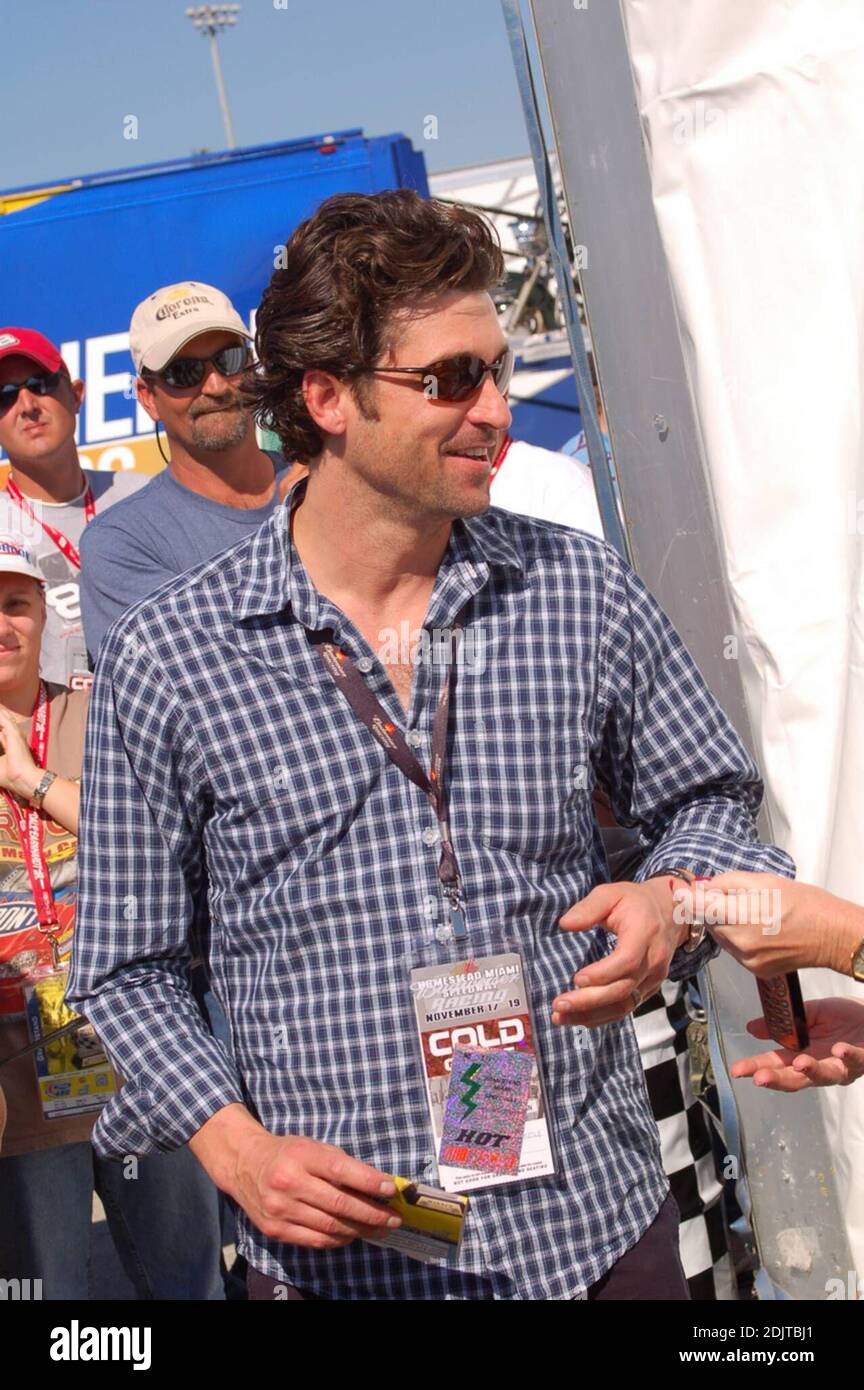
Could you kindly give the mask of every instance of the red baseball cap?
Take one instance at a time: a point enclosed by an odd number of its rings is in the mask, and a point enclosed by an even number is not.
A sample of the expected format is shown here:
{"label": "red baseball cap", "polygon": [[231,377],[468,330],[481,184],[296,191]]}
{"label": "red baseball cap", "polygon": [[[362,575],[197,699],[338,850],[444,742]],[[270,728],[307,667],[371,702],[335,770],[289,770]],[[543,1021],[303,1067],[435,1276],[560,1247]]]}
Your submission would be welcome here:
{"label": "red baseball cap", "polygon": [[68,370],[57,348],[44,336],[34,330],[15,327],[0,328],[0,358],[11,355],[19,355],[29,358],[50,372],[61,370],[68,374]]}

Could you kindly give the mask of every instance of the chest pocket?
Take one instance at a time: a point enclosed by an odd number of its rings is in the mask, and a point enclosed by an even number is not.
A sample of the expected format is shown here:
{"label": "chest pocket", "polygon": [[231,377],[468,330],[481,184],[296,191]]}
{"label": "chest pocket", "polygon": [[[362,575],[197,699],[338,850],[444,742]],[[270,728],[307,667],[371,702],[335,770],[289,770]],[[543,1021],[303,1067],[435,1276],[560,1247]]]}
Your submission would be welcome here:
{"label": "chest pocket", "polygon": [[[371,793],[381,777],[381,755],[373,739],[360,723],[341,707],[339,694],[326,683],[302,682],[256,663],[226,691],[204,732],[205,756],[212,771],[215,799],[212,832],[225,851],[225,863],[231,882],[247,873],[257,881],[277,863],[284,868],[294,855],[322,855],[346,833],[356,816],[356,805]],[[254,676],[254,693],[248,686]]]}
{"label": "chest pocket", "polygon": [[517,717],[498,715],[476,721],[467,763],[473,770],[473,798],[479,814],[473,830],[483,844],[547,864],[578,855],[591,840],[593,819],[591,797],[593,782],[588,735],[578,722],[562,723],[545,716]]}

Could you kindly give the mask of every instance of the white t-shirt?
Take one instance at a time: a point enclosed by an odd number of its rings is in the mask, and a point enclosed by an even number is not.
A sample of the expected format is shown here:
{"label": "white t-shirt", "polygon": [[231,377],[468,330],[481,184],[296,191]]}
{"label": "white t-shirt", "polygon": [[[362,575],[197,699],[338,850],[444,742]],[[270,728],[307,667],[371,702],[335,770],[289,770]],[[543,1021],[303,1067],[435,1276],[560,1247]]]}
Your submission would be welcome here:
{"label": "white t-shirt", "polygon": [[[47,618],[42,640],[40,672],[45,680],[63,686],[85,688],[90,683],[88,659],[81,618],[80,572],[65,556],[39,523],[20,508],[3,487],[0,491],[0,535],[17,537],[30,549],[46,583]],[[112,504],[131,495],[150,481],[147,475],[129,471],[82,471],[87,482],[79,497],[60,503],[30,501],[30,506],[46,524],[66,536],[77,550],[86,524],[85,505],[86,484],[91,485],[97,516]]]}
{"label": "white t-shirt", "polygon": [[603,531],[590,468],[584,463],[569,456],[521,441],[513,440],[493,481],[490,492],[492,505],[520,514],[576,528],[602,538]]}

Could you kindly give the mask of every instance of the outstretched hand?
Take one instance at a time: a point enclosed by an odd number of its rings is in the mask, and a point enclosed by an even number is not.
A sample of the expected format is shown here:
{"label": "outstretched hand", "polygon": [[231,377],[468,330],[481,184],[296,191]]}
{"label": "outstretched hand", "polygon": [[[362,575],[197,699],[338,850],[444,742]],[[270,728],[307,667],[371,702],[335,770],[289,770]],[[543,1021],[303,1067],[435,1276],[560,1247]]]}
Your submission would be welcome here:
{"label": "outstretched hand", "polygon": [[[864,1075],[864,1003],[845,998],[828,998],[809,1002],[804,1006],[811,1042],[808,1050],[800,1054],[785,1048],[765,1052],[737,1061],[731,1068],[731,1075],[736,1078],[751,1077],[757,1086],[790,1093],[816,1086],[848,1085]],[[767,1040],[769,1036],[764,1017],[748,1022],[748,1031],[755,1037]]]}

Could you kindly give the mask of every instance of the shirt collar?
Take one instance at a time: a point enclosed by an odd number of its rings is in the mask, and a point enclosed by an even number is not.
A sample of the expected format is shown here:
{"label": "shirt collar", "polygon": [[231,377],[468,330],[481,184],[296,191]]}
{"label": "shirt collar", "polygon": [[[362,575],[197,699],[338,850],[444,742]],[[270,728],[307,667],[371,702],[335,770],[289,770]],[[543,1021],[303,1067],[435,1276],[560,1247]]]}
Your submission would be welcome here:
{"label": "shirt collar", "polygon": [[[290,608],[296,618],[312,631],[317,628],[322,601],[300,563],[290,539],[290,517],[306,492],[306,477],[295,483],[285,500],[255,535],[239,577],[235,592],[234,624],[253,617],[272,615]],[[486,579],[491,568],[501,566],[524,570],[524,558],[513,534],[513,517],[499,509],[491,508],[481,516],[454,522],[448,547],[439,570],[439,583],[451,572],[466,579],[470,591],[476,591]]]}
{"label": "shirt collar", "polygon": [[239,572],[234,595],[233,618],[235,625],[249,618],[275,614],[293,606],[292,578],[296,581],[296,575],[292,575],[293,548],[290,542],[290,518],[294,507],[304,493],[307,479],[303,477],[294,485],[282,505],[276,507],[270,517],[254,534],[251,545]]}
{"label": "shirt collar", "polygon": [[454,524],[448,553],[454,557],[461,552],[474,563],[489,568],[500,566],[514,568],[521,572],[525,569],[524,556],[516,541],[513,515],[492,506],[488,511],[477,517],[464,520],[457,520]]}

